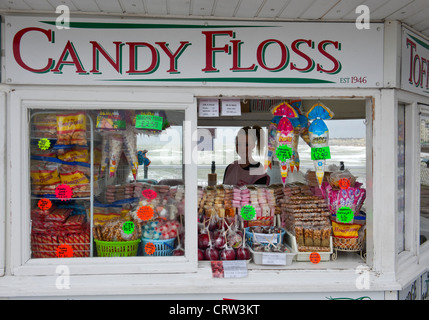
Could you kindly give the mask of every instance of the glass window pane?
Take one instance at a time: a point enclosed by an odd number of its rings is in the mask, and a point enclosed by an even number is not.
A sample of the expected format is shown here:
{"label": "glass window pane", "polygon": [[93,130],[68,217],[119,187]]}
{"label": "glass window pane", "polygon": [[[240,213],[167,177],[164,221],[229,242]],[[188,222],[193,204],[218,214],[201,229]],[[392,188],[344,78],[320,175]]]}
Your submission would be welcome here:
{"label": "glass window pane", "polygon": [[32,258],[93,257],[156,256],[183,255],[184,251],[174,249],[183,248],[179,239],[184,237],[184,179],[182,161],[182,127],[185,111],[141,110],[75,110],[71,111],[57,110],[34,110],[30,113],[30,137],[31,243]]}
{"label": "glass window pane", "polygon": [[420,123],[420,142],[421,150],[420,148],[421,172],[420,195],[420,244],[422,244],[429,239],[429,117],[422,115]]}
{"label": "glass window pane", "polygon": [[397,243],[398,253],[403,251],[405,247],[405,185],[405,105],[398,105],[398,165],[397,169],[398,183],[398,211],[397,215],[398,225],[398,232]]}

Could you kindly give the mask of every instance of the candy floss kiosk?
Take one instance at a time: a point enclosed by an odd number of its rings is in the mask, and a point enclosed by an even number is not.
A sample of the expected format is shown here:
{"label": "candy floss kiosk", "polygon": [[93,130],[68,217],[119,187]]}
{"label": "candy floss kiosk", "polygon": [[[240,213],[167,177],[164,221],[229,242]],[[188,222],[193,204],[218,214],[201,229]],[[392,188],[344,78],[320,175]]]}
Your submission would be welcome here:
{"label": "candy floss kiosk", "polygon": [[[371,30],[358,30],[353,23],[217,21],[191,20],[109,19],[86,17],[73,19],[69,29],[57,28],[54,17],[5,15],[2,25],[2,62],[0,158],[4,180],[0,187],[1,212],[0,234],[0,298],[101,298],[105,297],[159,299],[427,299],[429,255],[427,237],[425,140],[429,113],[428,64],[429,40],[397,21],[371,24]],[[241,126],[262,126],[264,134],[260,165],[269,175],[263,184],[224,184],[222,175],[235,151],[234,138]],[[363,133],[359,146],[359,166],[344,155],[357,146],[339,143],[334,128],[357,119]]]}

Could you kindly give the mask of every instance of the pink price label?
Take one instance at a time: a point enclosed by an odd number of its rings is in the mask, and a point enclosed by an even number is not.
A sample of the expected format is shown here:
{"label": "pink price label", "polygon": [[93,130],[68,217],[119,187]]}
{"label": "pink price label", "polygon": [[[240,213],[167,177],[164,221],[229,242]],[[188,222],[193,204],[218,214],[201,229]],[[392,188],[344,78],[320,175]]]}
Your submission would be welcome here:
{"label": "pink price label", "polygon": [[62,201],[65,201],[72,198],[72,191],[71,187],[65,184],[61,184],[56,187],[55,192],[56,197]]}
{"label": "pink price label", "polygon": [[153,190],[149,189],[146,189],[142,191],[142,194],[147,200],[151,200],[156,198],[157,196],[157,192]]}

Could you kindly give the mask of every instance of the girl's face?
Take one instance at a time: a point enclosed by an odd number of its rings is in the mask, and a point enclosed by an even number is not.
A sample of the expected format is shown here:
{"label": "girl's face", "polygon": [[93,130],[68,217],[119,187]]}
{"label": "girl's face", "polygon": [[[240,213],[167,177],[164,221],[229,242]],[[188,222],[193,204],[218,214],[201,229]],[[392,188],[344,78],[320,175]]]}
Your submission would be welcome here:
{"label": "girl's face", "polygon": [[256,142],[254,138],[250,135],[251,136],[245,136],[247,135],[243,133],[239,133],[237,137],[236,142],[236,151],[240,158],[246,161],[252,153],[252,152],[256,145]]}

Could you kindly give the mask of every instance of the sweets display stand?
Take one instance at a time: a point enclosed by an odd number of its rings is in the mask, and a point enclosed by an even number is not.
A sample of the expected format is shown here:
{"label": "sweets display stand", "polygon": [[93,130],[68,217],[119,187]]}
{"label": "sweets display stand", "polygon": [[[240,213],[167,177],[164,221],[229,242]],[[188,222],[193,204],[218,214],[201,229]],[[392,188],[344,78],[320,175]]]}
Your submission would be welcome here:
{"label": "sweets display stand", "polygon": [[366,252],[364,252],[364,247],[365,241],[364,237],[352,238],[353,239],[344,238],[340,238],[334,237],[333,246],[334,251],[332,256],[332,260],[336,260],[338,255],[338,251],[347,252],[359,252],[360,256],[362,260],[366,261]]}
{"label": "sweets display stand", "polygon": [[[296,252],[296,257],[295,255],[294,261],[310,261],[310,254],[313,252],[299,252],[297,244],[296,237],[287,231],[286,230],[285,237],[285,243],[291,247],[292,251]],[[332,235],[330,238],[330,244],[329,251],[318,251],[320,252],[314,251],[315,252],[319,253],[320,257],[320,261],[330,261],[330,257],[333,252],[333,244]]]}
{"label": "sweets display stand", "polygon": [[294,259],[297,254],[297,252],[293,250],[290,246],[287,245],[288,251],[284,253],[264,252],[255,251],[251,248],[249,248],[250,252],[251,252],[252,258],[255,264],[262,265],[287,265],[285,266],[291,265]]}

